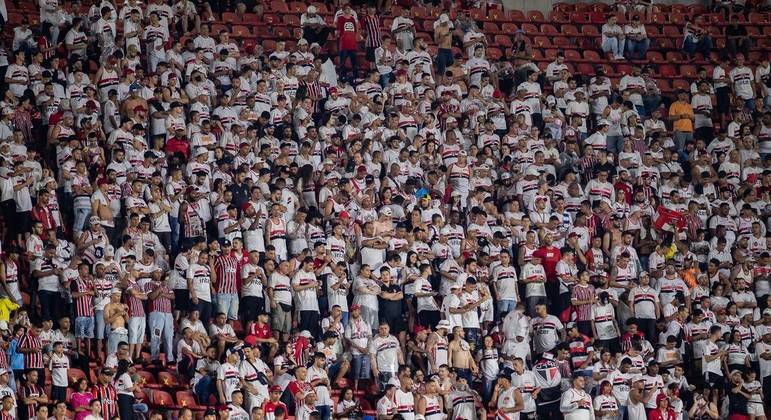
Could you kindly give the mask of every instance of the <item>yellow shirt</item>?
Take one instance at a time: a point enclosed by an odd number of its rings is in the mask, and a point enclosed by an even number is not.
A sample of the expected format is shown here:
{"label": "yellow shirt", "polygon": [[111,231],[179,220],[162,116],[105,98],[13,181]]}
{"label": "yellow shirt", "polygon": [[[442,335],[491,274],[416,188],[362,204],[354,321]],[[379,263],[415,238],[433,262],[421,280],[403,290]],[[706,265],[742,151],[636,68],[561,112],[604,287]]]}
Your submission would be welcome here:
{"label": "yellow shirt", "polygon": [[693,121],[694,113],[691,105],[685,102],[678,101],[671,104],[669,111],[669,115],[680,115],[684,114],[690,116],[687,118],[680,118],[674,121],[673,126],[673,131],[688,132],[693,132],[694,130]]}

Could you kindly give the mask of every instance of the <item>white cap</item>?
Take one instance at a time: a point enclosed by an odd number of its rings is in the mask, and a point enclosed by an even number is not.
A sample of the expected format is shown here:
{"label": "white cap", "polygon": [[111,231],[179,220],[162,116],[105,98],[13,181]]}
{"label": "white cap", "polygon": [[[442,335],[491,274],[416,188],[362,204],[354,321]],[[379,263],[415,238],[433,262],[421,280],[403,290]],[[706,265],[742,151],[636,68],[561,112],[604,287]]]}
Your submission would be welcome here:
{"label": "white cap", "polygon": [[446,123],[448,124],[452,123],[456,123],[457,121],[455,117],[451,116],[450,116],[446,119]]}
{"label": "white cap", "polygon": [[104,253],[105,251],[105,256],[114,256],[115,252],[114,247],[111,245],[107,245],[105,248]]}
{"label": "white cap", "polygon": [[5,331],[5,330],[9,330],[8,322],[3,320],[4,321],[0,321],[0,330]]}
{"label": "white cap", "polygon": [[203,154],[208,154],[208,150],[207,149],[203,147],[198,147],[196,151],[196,156],[199,156]]}
{"label": "white cap", "polygon": [[300,45],[308,45],[308,43],[307,39],[303,38],[297,42],[298,47]]}
{"label": "white cap", "polygon": [[299,335],[306,338],[311,339],[312,337],[311,333],[307,330],[302,330]]}
{"label": "white cap", "polygon": [[316,7],[313,5],[311,5],[307,7],[306,11],[311,14],[315,14],[317,11]]}
{"label": "white cap", "polygon": [[389,207],[385,207],[380,210],[380,214],[383,215],[390,217],[393,213],[392,209]]}
{"label": "white cap", "polygon": [[436,328],[437,329],[449,329],[450,325],[449,321],[447,320],[440,320],[437,325]]}

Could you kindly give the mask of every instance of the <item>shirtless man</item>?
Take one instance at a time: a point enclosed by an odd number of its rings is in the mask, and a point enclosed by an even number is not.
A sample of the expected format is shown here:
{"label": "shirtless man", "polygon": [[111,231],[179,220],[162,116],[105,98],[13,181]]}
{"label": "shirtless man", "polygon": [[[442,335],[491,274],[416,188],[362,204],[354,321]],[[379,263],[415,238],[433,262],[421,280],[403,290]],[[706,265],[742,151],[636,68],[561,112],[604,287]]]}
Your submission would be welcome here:
{"label": "shirtless man", "polygon": [[122,293],[118,288],[111,293],[110,303],[105,306],[104,313],[105,322],[110,325],[111,331],[108,339],[107,354],[109,355],[117,350],[118,343],[123,342],[128,342],[128,330],[125,328],[128,320],[128,306],[121,303],[121,297]]}
{"label": "shirtless man", "polygon": [[471,352],[469,343],[464,338],[465,334],[462,326],[456,326],[453,330],[453,340],[448,344],[449,358],[449,367],[454,369],[459,377],[465,378],[468,383],[472,383],[474,374],[478,373],[478,369]]}

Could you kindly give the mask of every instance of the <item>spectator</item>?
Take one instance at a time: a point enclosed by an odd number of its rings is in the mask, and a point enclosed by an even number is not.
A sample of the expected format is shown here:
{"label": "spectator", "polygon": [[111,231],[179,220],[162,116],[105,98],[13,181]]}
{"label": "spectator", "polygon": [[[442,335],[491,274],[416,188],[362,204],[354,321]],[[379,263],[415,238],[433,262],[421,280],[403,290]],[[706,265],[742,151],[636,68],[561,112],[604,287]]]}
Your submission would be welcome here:
{"label": "spectator", "polygon": [[712,45],[712,40],[707,31],[703,28],[690,21],[692,20],[686,14],[685,19],[683,49],[689,59],[693,58],[695,52],[700,52],[705,58],[710,56]]}
{"label": "spectator", "polygon": [[610,15],[606,23],[601,27],[602,39],[602,43],[601,43],[603,52],[611,54],[611,59],[616,60],[620,60],[625,59],[623,55],[625,42],[625,37],[623,29],[618,24],[616,15]]}
{"label": "spectator", "polygon": [[739,23],[738,15],[735,14],[731,16],[729,23],[725,26],[724,33],[726,40],[726,46],[730,55],[735,57],[739,53],[743,54],[745,57],[749,54],[749,50],[751,46],[751,42],[746,28]]}
{"label": "spectator", "polygon": [[317,13],[316,6],[310,4],[300,18],[300,22],[303,32],[303,39],[306,39],[310,43],[317,43],[320,45],[325,45],[330,32],[323,17]]}
{"label": "spectator", "polygon": [[694,129],[693,124],[695,117],[693,109],[688,101],[688,92],[681,90],[677,94],[677,101],[672,103],[669,110],[669,118],[673,123],[673,136],[678,152],[685,150],[685,145],[693,141],[693,133]]}
{"label": "spectator", "polygon": [[633,59],[645,59],[648,48],[650,44],[650,40],[647,36],[645,27],[641,22],[639,14],[632,17],[632,22],[624,26],[624,33],[626,52]]}

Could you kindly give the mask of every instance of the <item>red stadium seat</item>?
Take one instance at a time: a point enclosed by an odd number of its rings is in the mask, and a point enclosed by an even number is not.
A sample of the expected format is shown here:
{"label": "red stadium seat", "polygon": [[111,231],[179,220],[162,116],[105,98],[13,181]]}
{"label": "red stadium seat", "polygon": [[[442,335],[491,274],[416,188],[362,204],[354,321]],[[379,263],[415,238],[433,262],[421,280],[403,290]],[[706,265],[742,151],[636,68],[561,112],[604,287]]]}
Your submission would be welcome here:
{"label": "red stadium seat", "polygon": [[520,10],[512,10],[508,12],[508,17],[511,21],[516,22],[524,22],[526,21],[526,17],[524,13]]}
{"label": "red stadium seat", "polygon": [[239,22],[242,20],[241,19],[236,13],[232,12],[223,12],[222,15],[222,20],[228,23],[234,23]]}
{"label": "red stadium seat", "polygon": [[538,34],[539,32],[538,28],[533,24],[529,23],[523,23],[521,27],[521,28],[527,35],[531,35]]}
{"label": "red stadium seat", "polygon": [[489,20],[495,21],[498,22],[505,21],[506,19],[505,11],[498,9],[492,9],[488,12],[488,16]]}
{"label": "red stadium seat", "polygon": [[593,50],[585,50],[583,53],[584,60],[585,60],[592,63],[597,63],[603,61],[602,57],[595,51]]}
{"label": "red stadium seat", "polygon": [[591,64],[585,63],[580,63],[577,68],[577,72],[585,76],[593,76],[595,73],[595,69]]}
{"label": "red stadium seat", "polygon": [[552,10],[554,11],[550,12],[548,17],[551,22],[564,24],[570,22],[570,15],[562,11],[556,10]]}
{"label": "red stadium seat", "polygon": [[233,25],[232,30],[232,36],[236,38],[244,38],[251,37],[252,35],[250,31],[248,26],[240,25]]}
{"label": "red stadium seat", "polygon": [[546,21],[546,20],[542,12],[537,10],[532,10],[534,11],[529,11],[527,14],[527,20],[534,23],[542,23]]}
{"label": "red stadium seat", "polygon": [[539,48],[547,48],[552,47],[552,44],[549,38],[550,37],[539,36],[534,38],[534,45]]}
{"label": "red stadium seat", "polygon": [[493,22],[484,22],[483,25],[483,30],[485,34],[496,34],[501,33],[501,30],[499,29],[497,24]]}
{"label": "red stadium seat", "polygon": [[158,382],[165,387],[177,388],[181,386],[178,379],[177,375],[171,372],[165,371],[159,371],[158,374]]}
{"label": "red stadium seat", "polygon": [[673,24],[680,25],[684,24],[685,22],[685,15],[680,13],[674,13],[674,12],[669,14],[669,22]]}
{"label": "red stadium seat", "polygon": [[659,69],[660,73],[663,77],[667,77],[670,78],[674,77],[678,74],[677,73],[674,67],[670,65],[661,65]]}
{"label": "red stadium seat", "polygon": [[83,378],[87,378],[86,374],[81,370],[76,368],[70,368],[67,372],[68,380],[71,385],[73,385],[78,381]]}
{"label": "red stadium seat", "polygon": [[197,402],[195,397],[191,391],[177,391],[175,395],[177,403],[180,408],[188,408],[194,411],[202,411],[207,408],[204,406],[200,406]]}
{"label": "red stadium seat", "polygon": [[571,43],[569,39],[565,37],[555,36],[552,41],[554,45],[560,48],[565,49],[570,48],[574,48],[575,46]]}
{"label": "red stadium seat", "polygon": [[654,63],[662,63],[666,62],[661,52],[657,51],[652,51],[648,50],[646,54],[646,59]]}
{"label": "red stadium seat", "polygon": [[502,32],[505,34],[511,35],[513,36],[518,29],[518,28],[517,24],[510,22],[505,22],[501,24]]}
{"label": "red stadium seat", "polygon": [[483,9],[477,8],[473,8],[468,10],[469,13],[472,19],[479,21],[485,20],[487,15],[486,11]]}
{"label": "red stadium seat", "polygon": [[660,36],[659,26],[653,25],[645,25],[646,32],[648,37],[651,38],[656,38]]}
{"label": "red stadium seat", "polygon": [[503,55],[502,51],[500,49],[492,47],[488,47],[486,51],[486,53],[487,57],[491,60],[495,60],[496,61],[500,59]]}
{"label": "red stadium seat", "polygon": [[542,24],[540,27],[541,33],[545,34],[546,35],[555,35],[559,34],[559,32],[553,25],[549,24]]}
{"label": "red stadium seat", "polygon": [[575,25],[569,24],[564,24],[561,26],[562,34],[569,36],[580,36],[578,29]]}
{"label": "red stadium seat", "polygon": [[305,13],[305,12],[307,8],[306,4],[302,2],[290,2],[289,4],[289,8],[292,13],[300,14]]}
{"label": "red stadium seat", "polygon": [[557,54],[560,51],[557,49],[546,49],[544,52],[544,58],[548,60],[553,60],[556,58]]}
{"label": "red stadium seat", "polygon": [[632,70],[631,65],[625,64],[617,64],[615,67],[615,72],[622,75],[627,75],[631,74]]}
{"label": "red stadium seat", "polygon": [[287,4],[285,1],[277,0],[272,0],[270,4],[270,10],[274,12],[275,13],[279,13],[284,14],[289,13],[289,9]]}
{"label": "red stadium seat", "polygon": [[685,62],[685,57],[683,53],[679,51],[670,51],[666,53],[665,57],[667,62],[672,63],[678,63]]}
{"label": "red stadium seat", "polygon": [[684,90],[689,91],[690,89],[690,84],[691,83],[686,80],[682,79],[677,79],[673,80],[672,85],[673,90]]}
{"label": "red stadium seat", "polygon": [[138,370],[137,375],[143,379],[144,379],[145,385],[149,388],[153,389],[161,387],[157,383],[154,376],[151,372],[142,370]]}
{"label": "red stadium seat", "polygon": [[566,61],[571,62],[575,62],[582,61],[581,53],[577,50],[572,49],[568,49],[564,51],[564,53]]}
{"label": "red stadium seat", "polygon": [[601,35],[597,27],[593,25],[585,25],[581,26],[581,34],[585,36],[599,36]]}
{"label": "red stadium seat", "polygon": [[174,401],[172,397],[168,392],[158,389],[151,391],[150,396],[150,403],[153,407],[161,409],[174,409],[178,408]]}
{"label": "red stadium seat", "polygon": [[576,11],[588,11],[592,10],[592,5],[588,3],[582,2],[577,2],[575,8]]}
{"label": "red stadium seat", "polygon": [[680,76],[687,78],[694,78],[692,79],[698,78],[696,67],[692,65],[681,65],[679,69]]}
{"label": "red stadium seat", "polygon": [[500,47],[505,48],[511,48],[513,45],[511,39],[509,35],[503,34],[498,34],[500,35],[495,35],[494,40],[495,44]]}
{"label": "red stadium seat", "polygon": [[586,24],[591,23],[591,21],[589,17],[589,14],[585,12],[575,12],[570,15],[570,22],[571,22],[575,24]]}
{"label": "red stadium seat", "polygon": [[652,22],[660,25],[668,23],[668,18],[667,14],[660,12],[656,12],[652,14],[651,19]]}
{"label": "red stadium seat", "polygon": [[601,12],[590,12],[589,15],[589,19],[591,23],[601,25],[605,23],[607,19],[606,14]]}
{"label": "red stadium seat", "polygon": [[662,34],[669,37],[677,37],[681,35],[681,31],[678,27],[674,26],[667,25],[662,27]]}
{"label": "red stadium seat", "polygon": [[764,13],[752,12],[749,15],[748,19],[749,23],[756,24],[764,24],[768,22],[768,15]]}

